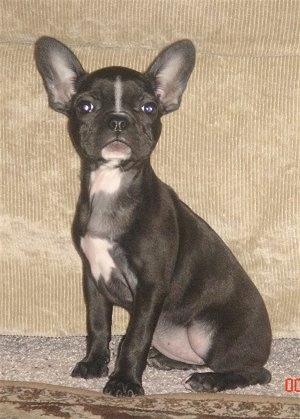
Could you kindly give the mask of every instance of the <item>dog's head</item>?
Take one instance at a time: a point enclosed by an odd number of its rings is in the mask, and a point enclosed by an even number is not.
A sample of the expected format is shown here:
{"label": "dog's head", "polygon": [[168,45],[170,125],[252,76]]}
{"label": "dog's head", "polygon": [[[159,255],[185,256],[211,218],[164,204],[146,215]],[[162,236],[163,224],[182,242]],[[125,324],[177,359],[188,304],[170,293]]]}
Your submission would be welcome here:
{"label": "dog's head", "polygon": [[99,162],[104,161],[116,166],[128,162],[137,162],[148,158],[157,143],[161,129],[161,116],[178,108],[189,77],[193,69],[195,60],[195,50],[191,41],[187,40],[179,41],[171,45],[161,52],[144,74],[124,67],[112,67],[101,69],[91,73],[87,73],[71,50],[57,40],[47,37],[41,37],[36,44],[35,55],[37,66],[42,77],[48,94],[50,106],[55,110],[66,114],[69,118],[69,128],[74,145],[81,156],[90,161]]}

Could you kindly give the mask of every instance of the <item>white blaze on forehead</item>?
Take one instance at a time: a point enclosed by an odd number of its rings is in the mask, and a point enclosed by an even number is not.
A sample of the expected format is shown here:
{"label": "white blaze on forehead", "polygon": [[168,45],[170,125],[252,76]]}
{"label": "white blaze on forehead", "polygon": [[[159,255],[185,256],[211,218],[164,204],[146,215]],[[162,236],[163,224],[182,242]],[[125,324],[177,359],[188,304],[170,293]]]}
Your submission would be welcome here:
{"label": "white blaze on forehead", "polygon": [[117,76],[114,84],[115,102],[115,112],[121,112],[122,106],[122,100],[123,88],[121,78],[120,76]]}

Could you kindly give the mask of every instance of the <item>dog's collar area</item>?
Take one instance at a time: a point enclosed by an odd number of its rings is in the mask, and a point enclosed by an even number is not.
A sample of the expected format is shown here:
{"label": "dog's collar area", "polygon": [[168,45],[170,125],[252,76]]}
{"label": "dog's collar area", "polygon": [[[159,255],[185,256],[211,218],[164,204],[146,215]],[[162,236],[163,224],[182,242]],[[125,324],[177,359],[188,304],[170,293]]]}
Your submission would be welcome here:
{"label": "dog's collar area", "polygon": [[113,194],[118,191],[119,187],[120,187],[123,174],[123,172],[118,163],[118,161],[110,161],[101,165],[97,169],[92,171],[90,175],[90,195],[91,197],[96,194],[100,192],[108,194]]}

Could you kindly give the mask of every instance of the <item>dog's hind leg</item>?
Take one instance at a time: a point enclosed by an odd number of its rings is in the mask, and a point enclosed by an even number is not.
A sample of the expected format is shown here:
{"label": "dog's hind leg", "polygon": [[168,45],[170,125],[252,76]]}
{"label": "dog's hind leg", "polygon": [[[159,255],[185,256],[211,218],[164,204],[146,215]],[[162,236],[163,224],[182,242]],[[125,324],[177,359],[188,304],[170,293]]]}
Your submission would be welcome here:
{"label": "dog's hind leg", "polygon": [[268,384],[271,380],[271,373],[266,369],[262,367],[261,368],[241,371],[225,372],[218,372],[194,373],[187,378],[185,385],[187,389],[197,392],[215,392],[249,386],[249,385],[262,384]]}
{"label": "dog's hind leg", "polygon": [[160,370],[169,370],[173,369],[180,370],[193,370],[198,368],[200,366],[196,365],[190,364],[175,360],[169,358],[164,355],[157,350],[156,348],[152,347],[149,352],[147,363],[148,366],[153,367]]}

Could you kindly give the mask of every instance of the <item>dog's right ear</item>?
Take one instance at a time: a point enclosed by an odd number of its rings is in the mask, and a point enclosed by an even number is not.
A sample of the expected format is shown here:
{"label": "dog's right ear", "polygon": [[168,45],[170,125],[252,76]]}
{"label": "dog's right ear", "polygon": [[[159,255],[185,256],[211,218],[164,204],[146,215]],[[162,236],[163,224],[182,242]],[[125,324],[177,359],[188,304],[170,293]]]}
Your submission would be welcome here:
{"label": "dog's right ear", "polygon": [[195,48],[193,44],[190,40],[185,39],[176,42],[167,47],[159,54],[145,74],[149,79],[153,85],[155,93],[159,100],[161,107],[162,113],[166,113],[171,112],[179,108],[182,95],[184,91],[195,64]]}
{"label": "dog's right ear", "polygon": [[53,109],[64,114],[68,114],[72,97],[76,92],[76,82],[78,78],[86,74],[79,61],[72,51],[62,43],[51,37],[42,37],[36,42],[35,49],[35,58],[38,69],[43,79],[46,90],[48,94],[49,104]]}

